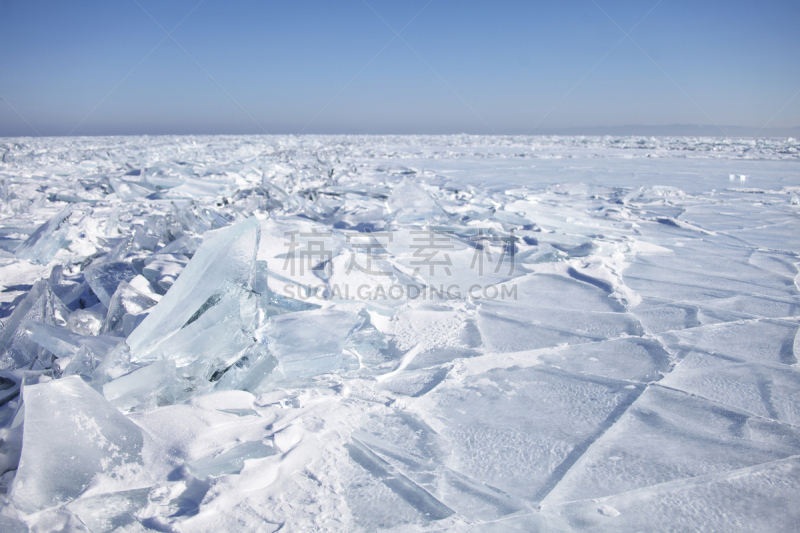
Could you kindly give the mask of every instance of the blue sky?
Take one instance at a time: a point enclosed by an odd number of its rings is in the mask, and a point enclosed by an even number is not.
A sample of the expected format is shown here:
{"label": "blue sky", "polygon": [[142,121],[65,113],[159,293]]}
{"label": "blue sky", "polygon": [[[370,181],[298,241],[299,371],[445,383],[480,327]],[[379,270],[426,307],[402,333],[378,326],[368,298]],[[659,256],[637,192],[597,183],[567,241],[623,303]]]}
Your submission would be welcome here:
{"label": "blue sky", "polygon": [[200,0],[11,1],[0,2],[0,136],[198,133],[544,133],[563,128],[590,128],[599,126],[689,124],[749,126],[792,127],[800,124],[800,1],[649,1],[573,0],[542,2],[483,2],[444,0],[363,0],[275,2]]}

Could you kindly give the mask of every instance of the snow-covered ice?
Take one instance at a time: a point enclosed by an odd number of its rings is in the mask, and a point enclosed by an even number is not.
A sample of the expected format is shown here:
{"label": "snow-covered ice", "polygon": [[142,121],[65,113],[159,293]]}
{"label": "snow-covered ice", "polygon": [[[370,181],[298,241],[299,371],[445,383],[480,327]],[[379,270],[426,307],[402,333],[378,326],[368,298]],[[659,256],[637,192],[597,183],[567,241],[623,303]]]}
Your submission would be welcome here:
{"label": "snow-covered ice", "polygon": [[789,531],[800,522],[800,147],[794,139],[578,137],[457,136],[232,136],[0,139],[0,529],[4,531],[641,531]]}

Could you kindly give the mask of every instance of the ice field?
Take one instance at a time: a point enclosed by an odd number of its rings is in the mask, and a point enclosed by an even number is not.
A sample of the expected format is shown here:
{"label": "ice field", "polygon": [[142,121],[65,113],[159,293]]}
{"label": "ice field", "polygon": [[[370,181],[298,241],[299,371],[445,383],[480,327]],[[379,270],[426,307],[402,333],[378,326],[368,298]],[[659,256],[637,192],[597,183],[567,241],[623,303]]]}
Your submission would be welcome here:
{"label": "ice field", "polygon": [[0,531],[472,531],[791,531],[800,523],[800,145],[795,139],[490,137],[465,136],[233,136],[0,139]]}

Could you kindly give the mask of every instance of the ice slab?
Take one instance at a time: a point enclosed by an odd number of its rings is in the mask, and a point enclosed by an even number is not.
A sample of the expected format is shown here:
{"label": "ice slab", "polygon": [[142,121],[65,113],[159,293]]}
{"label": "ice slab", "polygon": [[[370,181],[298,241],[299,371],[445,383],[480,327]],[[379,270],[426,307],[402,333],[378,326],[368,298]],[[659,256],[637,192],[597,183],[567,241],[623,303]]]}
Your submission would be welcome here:
{"label": "ice slab", "polygon": [[794,502],[800,486],[800,459],[791,458],[714,475],[702,476],[641,489],[606,498],[543,507],[537,525],[544,530],[555,531],[580,530],[603,531],[688,530],[732,531],[736,530],[769,531],[790,531],[800,519],[800,512]]}
{"label": "ice slab", "polygon": [[103,385],[102,392],[105,397],[113,406],[127,412],[172,404],[176,399],[181,397],[184,389],[189,385],[177,379],[174,362],[162,360],[150,364],[123,375]]}
{"label": "ice slab", "polygon": [[250,459],[256,459],[270,456],[277,453],[276,449],[272,446],[259,441],[249,441],[238,445],[226,451],[213,456],[196,460],[188,463],[188,466],[194,475],[201,479],[211,476],[217,476],[229,474],[237,474],[241,472],[244,466],[244,461]]}
{"label": "ice slab", "polygon": [[664,337],[667,339],[676,338],[675,348],[690,348],[698,349],[743,360],[759,363],[778,363],[791,366],[798,362],[794,349],[795,340],[800,330],[800,323],[796,320],[751,320],[677,331],[671,334],[674,337]]}
{"label": "ice slab", "polygon": [[68,221],[74,211],[71,205],[64,208],[52,218],[42,225],[33,233],[15,250],[15,254],[18,259],[23,259],[40,264],[47,264],[52,260],[56,253],[65,243],[67,239],[67,229]]}
{"label": "ice slab", "polygon": [[118,198],[124,201],[133,201],[150,194],[154,191],[153,190],[139,183],[114,177],[109,177],[108,180]]}
{"label": "ice slab", "polygon": [[259,223],[254,217],[218,231],[208,237],[197,251],[176,282],[156,306],[152,308],[146,319],[134,330],[127,339],[133,358],[142,360],[150,358],[158,345],[181,329],[197,310],[226,282],[246,287],[251,281],[259,239],[260,229]]}
{"label": "ice slab", "polygon": [[124,530],[138,524],[135,514],[148,504],[148,498],[151,488],[143,488],[98,495],[96,496],[79,498],[68,504],[67,508],[85,524],[94,533],[108,532]]}
{"label": "ice slab", "polygon": [[654,485],[700,476],[719,474],[791,457],[800,453],[800,431],[795,427],[764,420],[742,411],[684,393],[652,385],[603,436],[576,463],[543,502],[550,505],[571,501],[606,497]]}
{"label": "ice slab", "polygon": [[0,333],[0,368],[9,370],[19,368],[24,365],[29,364],[39,355],[37,344],[30,339],[23,325],[30,320],[56,326],[65,326],[69,317],[70,312],[57,296],[52,291],[47,281],[41,280],[35,283],[25,298],[17,306],[4,325],[4,329]]}
{"label": "ice slab", "polygon": [[[182,208],[174,207],[174,213],[181,226],[187,231],[202,235],[211,230],[218,229],[229,225],[232,221],[230,217],[220,214],[214,209],[193,203],[191,203]],[[175,194],[178,189],[172,189],[169,194]]]}
{"label": "ice slab", "polygon": [[800,427],[800,404],[795,400],[800,394],[800,371],[792,366],[771,363],[756,363],[719,354],[714,354],[694,349],[685,356],[675,369],[663,381],[663,385],[681,390],[761,416],[794,425]]}
{"label": "ice slab", "polygon": [[661,343],[653,339],[634,337],[626,337],[619,339],[578,345],[555,349],[539,355],[539,361],[576,373],[592,374],[617,379],[644,382],[657,381],[672,370],[674,358]]}
{"label": "ice slab", "polygon": [[307,377],[337,370],[341,364],[343,343],[352,332],[361,325],[364,319],[358,315],[344,311],[321,309],[275,316],[270,319],[261,331],[274,339],[274,353],[287,377],[292,378]]}
{"label": "ice slab", "polygon": [[182,254],[190,257],[195,253],[202,242],[202,240],[188,235],[184,235],[170,242],[156,252],[157,255],[166,254]]}
{"label": "ice slab", "polygon": [[139,410],[159,405],[166,405],[215,388],[219,389],[234,388],[256,390],[269,378],[277,363],[264,344],[260,344],[250,328],[254,324],[257,295],[244,289],[226,283],[190,319],[186,326],[158,346],[158,360],[139,368],[141,361],[131,365],[125,353],[111,352],[99,370],[105,378],[98,376],[101,380],[112,379],[103,386],[104,395],[116,406],[126,411]]}
{"label": "ice slab", "polygon": [[95,475],[140,464],[143,439],[140,429],[106,401],[103,397],[76,376],[24,387],[25,414],[22,455],[10,499],[14,506],[25,512],[32,512],[66,503],[78,497],[91,483]]}
{"label": "ice slab", "polygon": [[[134,237],[129,235],[129,236],[121,238],[118,243],[111,248],[106,256],[100,260],[104,262],[118,262],[126,259],[134,247]],[[113,244],[112,240],[109,244]]]}
{"label": "ice slab", "polygon": [[60,359],[69,360],[82,346],[90,349],[96,356],[101,358],[120,342],[118,338],[104,335],[100,336],[85,336],[74,333],[67,329],[34,321],[27,321],[24,325],[25,329],[33,342],[44,348]]}
{"label": "ice slab", "polygon": [[[447,505],[476,517],[495,518],[514,512],[525,501],[541,501],[588,447],[615,422],[642,391],[642,386],[595,376],[581,376],[542,366],[538,367],[499,369],[455,380],[446,380],[425,396],[438,430],[423,430],[419,422],[411,423],[405,414],[376,420],[362,430],[378,443],[363,442],[415,482],[424,484],[433,495]],[[445,473],[440,467],[431,467],[415,472],[410,463],[398,457],[395,448],[417,456],[419,461],[448,466]]]}
{"label": "ice slab", "polygon": [[562,345],[603,341],[624,336],[640,336],[644,333],[639,322],[632,315],[624,313],[585,312],[559,309],[549,309],[515,302],[489,301],[481,304],[477,323],[486,351],[501,352],[515,352]]}
{"label": "ice slab", "polygon": [[76,375],[88,382],[92,380],[94,372],[104,358],[98,357],[89,347],[82,347],[67,359],[60,360],[56,362],[62,376]]}
{"label": "ice slab", "polygon": [[135,225],[132,240],[132,245],[139,250],[151,252],[157,248],[160,241],[160,237],[164,230],[159,231],[158,224],[163,225],[163,218],[155,216],[148,220],[150,223],[146,229],[140,225]]}
{"label": "ice slab", "polygon": [[278,366],[279,362],[264,343],[255,343],[246,350],[240,359],[224,371],[215,385],[216,390],[236,389],[250,392],[256,394],[265,391],[269,385],[285,377],[282,371]]}
{"label": "ice slab", "polygon": [[751,315],[707,306],[699,303],[668,303],[661,300],[655,300],[646,298],[641,305],[631,310],[632,314],[638,318],[647,333],[656,334],[675,330],[686,329],[726,322],[731,322],[751,318]]}
{"label": "ice slab", "polygon": [[122,336],[126,336],[130,334],[132,330],[125,332],[125,321],[126,315],[133,317],[138,316],[157,304],[157,302],[145,294],[137,290],[128,283],[123,281],[118,286],[108,305],[108,311],[104,322],[102,326],[102,332],[109,335]]}
{"label": "ice slab", "polygon": [[121,282],[129,282],[138,274],[129,262],[117,261],[115,262],[96,262],[86,269],[85,274],[86,281],[100,300],[106,307],[110,307],[111,299]]}
{"label": "ice slab", "polygon": [[74,308],[78,299],[79,299],[86,289],[85,283],[73,281],[65,281],[57,284],[51,284],[51,288],[53,291],[66,306]]}
{"label": "ice slab", "polygon": [[238,361],[247,350],[257,342],[251,329],[255,316],[256,297],[253,293],[237,287],[226,284],[221,290],[211,297],[185,327],[159,345],[158,351],[160,359],[173,361],[186,374],[207,380],[218,379],[215,373],[223,371]]}
{"label": "ice slab", "polygon": [[[142,275],[151,282],[155,283],[164,290],[168,290],[179,276],[188,261],[184,257],[182,258],[171,255],[164,254],[162,260],[159,256],[153,256],[145,260],[145,265],[142,271]],[[156,259],[151,258],[156,257]]]}

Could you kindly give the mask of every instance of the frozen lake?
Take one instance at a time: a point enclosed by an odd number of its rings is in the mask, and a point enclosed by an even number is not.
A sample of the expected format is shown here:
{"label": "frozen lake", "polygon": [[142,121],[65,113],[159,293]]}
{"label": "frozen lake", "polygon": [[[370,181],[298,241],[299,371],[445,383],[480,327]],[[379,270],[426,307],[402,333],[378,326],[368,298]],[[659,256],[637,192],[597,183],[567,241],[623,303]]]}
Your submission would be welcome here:
{"label": "frozen lake", "polygon": [[441,531],[789,531],[800,521],[800,145],[796,139],[751,140],[702,138],[492,137],[462,136],[250,136],[28,138],[0,139],[0,492],[0,531]]}

